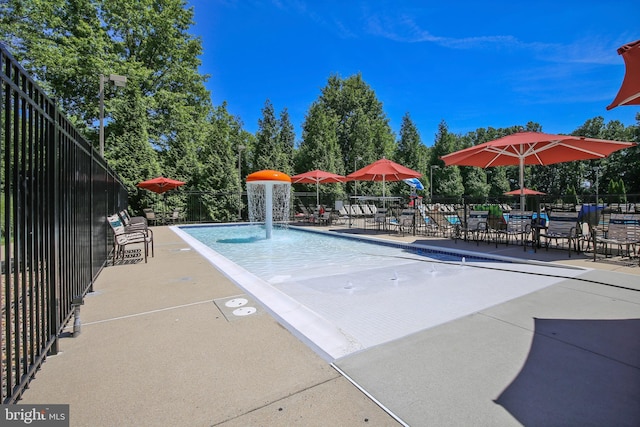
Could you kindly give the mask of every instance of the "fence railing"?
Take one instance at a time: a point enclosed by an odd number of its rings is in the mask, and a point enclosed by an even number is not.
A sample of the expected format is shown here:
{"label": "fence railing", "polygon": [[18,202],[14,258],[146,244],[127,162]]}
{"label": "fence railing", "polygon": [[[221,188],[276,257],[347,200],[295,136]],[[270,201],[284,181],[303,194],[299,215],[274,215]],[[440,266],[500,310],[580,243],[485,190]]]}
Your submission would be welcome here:
{"label": "fence railing", "polygon": [[15,403],[48,354],[57,354],[59,337],[65,324],[72,317],[74,304],[80,302],[105,264],[111,244],[106,222],[106,215],[128,205],[126,189],[100,156],[61,113],[55,104],[29,76],[0,43],[0,285],[1,293],[0,336],[2,369],[0,375],[2,403]]}

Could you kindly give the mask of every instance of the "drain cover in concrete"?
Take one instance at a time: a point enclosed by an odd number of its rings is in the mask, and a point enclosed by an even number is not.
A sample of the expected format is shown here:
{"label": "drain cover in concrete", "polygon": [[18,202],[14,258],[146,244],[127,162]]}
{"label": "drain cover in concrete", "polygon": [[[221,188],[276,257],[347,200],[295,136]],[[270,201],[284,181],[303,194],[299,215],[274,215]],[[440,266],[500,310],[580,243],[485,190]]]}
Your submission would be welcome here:
{"label": "drain cover in concrete", "polygon": [[249,301],[245,298],[233,298],[233,299],[226,301],[225,304],[226,307],[240,307],[245,306],[248,302]]}
{"label": "drain cover in concrete", "polygon": [[234,321],[252,315],[261,313],[263,311],[258,304],[250,297],[246,295],[241,295],[237,296],[229,297],[225,298],[217,299],[213,301],[228,321]]}

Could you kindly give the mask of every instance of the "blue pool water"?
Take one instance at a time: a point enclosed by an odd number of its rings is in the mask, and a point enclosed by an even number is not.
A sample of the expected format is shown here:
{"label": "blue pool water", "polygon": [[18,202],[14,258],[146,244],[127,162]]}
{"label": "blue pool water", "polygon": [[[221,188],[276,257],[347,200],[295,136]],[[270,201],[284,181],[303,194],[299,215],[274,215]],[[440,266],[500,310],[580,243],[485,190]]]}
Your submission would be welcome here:
{"label": "blue pool water", "polygon": [[[267,281],[275,281],[279,278],[295,275],[299,277],[320,273],[325,275],[329,272],[335,274],[340,271],[359,271],[405,263],[408,257],[416,259],[458,262],[462,260],[462,255],[440,252],[421,251],[419,255],[417,250],[411,250],[407,245],[401,246],[383,242],[372,242],[350,237],[340,237],[289,228],[275,229],[271,239],[266,239],[264,227],[259,225],[234,225],[236,226],[196,227],[184,228],[185,232],[235,263]],[[469,261],[481,259],[469,256]]]}
{"label": "blue pool water", "polygon": [[328,360],[332,361],[348,354],[444,323],[543,288],[579,274],[580,270],[503,261],[476,253],[458,253],[444,252],[435,247],[424,247],[376,239],[356,239],[334,233],[322,233],[293,229],[274,229],[272,239],[264,239],[265,231],[260,225],[172,226],[175,232],[247,293],[261,302],[267,310],[292,332]]}

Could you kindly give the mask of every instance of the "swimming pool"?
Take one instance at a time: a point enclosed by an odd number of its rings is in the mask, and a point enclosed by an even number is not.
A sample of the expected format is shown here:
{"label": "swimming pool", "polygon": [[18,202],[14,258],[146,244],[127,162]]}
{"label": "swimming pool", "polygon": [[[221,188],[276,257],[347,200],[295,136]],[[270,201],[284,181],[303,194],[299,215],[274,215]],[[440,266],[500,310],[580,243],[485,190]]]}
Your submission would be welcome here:
{"label": "swimming pool", "polygon": [[405,244],[379,239],[372,239],[293,229],[274,229],[272,239],[266,239],[260,225],[216,225],[212,226],[182,226],[171,228],[228,277],[260,302],[290,330],[329,361],[444,323],[557,283],[561,277],[575,277],[581,270],[512,262],[469,252],[444,252],[435,248]]}

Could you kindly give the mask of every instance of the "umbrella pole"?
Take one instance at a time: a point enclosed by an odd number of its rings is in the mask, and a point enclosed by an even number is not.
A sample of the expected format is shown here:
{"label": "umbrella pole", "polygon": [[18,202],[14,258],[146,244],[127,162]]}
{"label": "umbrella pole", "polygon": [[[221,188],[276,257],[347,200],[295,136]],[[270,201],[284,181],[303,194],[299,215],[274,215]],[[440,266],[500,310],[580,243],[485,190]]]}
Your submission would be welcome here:
{"label": "umbrella pole", "polygon": [[524,157],[520,157],[519,160],[519,174],[520,196],[520,210],[523,211],[525,210],[525,204],[524,183]]}
{"label": "umbrella pole", "polygon": [[319,209],[319,181],[316,181],[316,186],[317,200],[316,209]]}
{"label": "umbrella pole", "polygon": [[383,209],[386,205],[385,194],[385,175],[383,175],[383,181],[382,179],[383,187],[382,195],[383,199]]}

